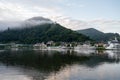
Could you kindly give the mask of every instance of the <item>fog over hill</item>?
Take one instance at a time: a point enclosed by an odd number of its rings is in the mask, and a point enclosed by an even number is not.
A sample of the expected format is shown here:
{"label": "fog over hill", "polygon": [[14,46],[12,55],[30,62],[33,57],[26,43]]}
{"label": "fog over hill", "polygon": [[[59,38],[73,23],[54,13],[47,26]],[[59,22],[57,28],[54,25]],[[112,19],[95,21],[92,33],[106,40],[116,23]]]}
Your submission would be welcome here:
{"label": "fog over hill", "polygon": [[63,41],[64,42],[72,42],[74,41],[79,42],[83,42],[89,40],[90,40],[89,37],[86,36],[82,34],[77,33],[77,32],[66,28],[57,23],[52,21],[49,19],[41,17],[34,17],[29,19],[28,19],[20,23],[16,27],[12,28],[9,28],[4,31],[1,31],[0,34],[0,42],[3,43],[11,42],[24,43],[30,43],[28,44],[43,42],[52,41],[50,40],[57,42]]}
{"label": "fog over hill", "polygon": [[32,26],[45,24],[48,23],[55,23],[53,21],[47,18],[41,17],[32,17],[32,18],[22,21],[0,21],[0,30],[5,30],[9,28],[21,28],[28,27]]}
{"label": "fog over hill", "polygon": [[105,33],[120,33],[119,28],[118,30],[120,23],[120,21],[116,20],[101,20],[103,19],[99,20],[93,20],[89,21],[79,20],[73,19],[69,17],[61,17],[63,16],[57,17],[53,17],[49,18],[38,16],[34,17],[28,19],[22,20],[17,20],[13,21],[7,20],[9,21],[0,20],[0,30],[4,30],[8,28],[8,27],[11,28],[18,28],[26,26],[24,27],[26,27],[30,25],[35,25],[47,23],[54,23],[56,22],[67,28],[74,30],[80,30],[90,28],[94,28],[101,31]]}

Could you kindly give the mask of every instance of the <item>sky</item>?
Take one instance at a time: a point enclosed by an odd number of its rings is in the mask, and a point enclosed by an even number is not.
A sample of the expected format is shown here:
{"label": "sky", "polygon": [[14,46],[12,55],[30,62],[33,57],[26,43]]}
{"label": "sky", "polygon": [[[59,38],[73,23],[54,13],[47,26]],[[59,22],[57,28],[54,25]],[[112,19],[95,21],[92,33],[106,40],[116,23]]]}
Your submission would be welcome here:
{"label": "sky", "polygon": [[0,0],[0,29],[1,29],[7,25],[12,24],[14,24],[11,22],[16,22],[28,19],[32,17],[39,16],[45,17],[57,22],[64,26],[73,30],[76,30],[90,28],[95,28],[104,32],[116,32],[120,33],[120,0]]}

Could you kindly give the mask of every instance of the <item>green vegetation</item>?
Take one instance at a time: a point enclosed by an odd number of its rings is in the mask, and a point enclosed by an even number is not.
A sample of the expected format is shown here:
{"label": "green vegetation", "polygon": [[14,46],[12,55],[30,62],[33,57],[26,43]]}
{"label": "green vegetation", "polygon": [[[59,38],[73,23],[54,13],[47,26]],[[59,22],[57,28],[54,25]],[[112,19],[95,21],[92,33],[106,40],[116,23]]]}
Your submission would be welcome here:
{"label": "green vegetation", "polygon": [[104,47],[100,46],[102,47],[97,47],[96,50],[106,50],[105,47]]}
{"label": "green vegetation", "polygon": [[80,34],[76,32],[66,28],[56,23],[48,23],[44,24],[35,26],[32,26],[20,29],[13,29],[7,28],[9,29],[1,32],[0,33],[0,43],[5,43],[12,42],[21,43],[32,44],[42,42],[52,41],[59,42],[61,41],[66,42],[72,42],[74,41],[79,42],[83,42],[87,40],[90,40],[88,36],[87,38],[85,35]]}
{"label": "green vegetation", "polygon": [[78,30],[77,32],[85,35],[89,37],[94,40],[99,42],[100,40],[100,42],[103,41],[105,42],[116,37],[120,40],[120,35],[117,33],[104,33],[93,28],[88,28],[90,29]]}

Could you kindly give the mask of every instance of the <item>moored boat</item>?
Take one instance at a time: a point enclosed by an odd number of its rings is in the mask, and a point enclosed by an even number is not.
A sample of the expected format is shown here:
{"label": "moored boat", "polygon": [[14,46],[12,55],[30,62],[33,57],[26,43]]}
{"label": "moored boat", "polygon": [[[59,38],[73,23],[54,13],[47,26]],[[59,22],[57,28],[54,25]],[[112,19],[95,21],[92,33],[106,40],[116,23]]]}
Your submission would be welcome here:
{"label": "moored boat", "polygon": [[108,50],[120,50],[120,44],[116,37],[115,38],[115,39],[111,41],[108,41],[108,46],[105,48]]}

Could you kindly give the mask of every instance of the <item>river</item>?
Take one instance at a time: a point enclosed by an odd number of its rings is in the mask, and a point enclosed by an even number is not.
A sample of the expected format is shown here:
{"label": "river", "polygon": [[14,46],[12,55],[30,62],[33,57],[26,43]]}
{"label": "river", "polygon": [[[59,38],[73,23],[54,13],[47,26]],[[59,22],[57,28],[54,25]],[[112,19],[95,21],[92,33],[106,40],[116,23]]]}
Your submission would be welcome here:
{"label": "river", "polygon": [[0,80],[120,80],[120,52],[118,51],[75,51],[68,50],[66,51],[43,51],[37,50],[39,51],[27,50],[0,50]]}

